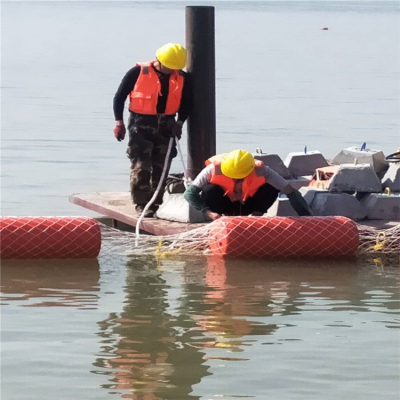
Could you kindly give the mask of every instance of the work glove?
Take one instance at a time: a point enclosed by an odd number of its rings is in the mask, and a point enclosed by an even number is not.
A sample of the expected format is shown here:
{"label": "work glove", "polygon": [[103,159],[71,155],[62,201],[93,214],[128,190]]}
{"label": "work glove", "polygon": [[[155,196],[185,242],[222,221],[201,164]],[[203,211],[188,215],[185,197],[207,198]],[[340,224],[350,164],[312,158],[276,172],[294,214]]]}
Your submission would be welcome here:
{"label": "work glove", "polygon": [[117,140],[120,141],[124,140],[126,132],[126,130],[125,126],[122,122],[122,124],[116,125],[113,132],[114,132],[114,135]]}
{"label": "work glove", "polygon": [[182,127],[183,123],[180,121],[179,121],[175,123],[172,129],[172,133],[173,137],[177,137],[178,140],[180,140],[182,135]]}

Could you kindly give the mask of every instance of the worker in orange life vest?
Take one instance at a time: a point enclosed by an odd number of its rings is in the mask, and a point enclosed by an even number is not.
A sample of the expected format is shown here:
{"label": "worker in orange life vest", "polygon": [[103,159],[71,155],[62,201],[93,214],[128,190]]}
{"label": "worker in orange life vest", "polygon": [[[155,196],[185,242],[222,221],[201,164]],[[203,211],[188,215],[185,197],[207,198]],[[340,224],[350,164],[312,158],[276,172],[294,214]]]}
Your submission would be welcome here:
{"label": "worker in orange life vest", "polygon": [[[126,98],[129,97],[129,121],[128,125],[129,137],[127,154],[131,162],[130,186],[132,199],[138,213],[141,213],[153,195],[161,177],[170,137],[182,137],[182,127],[190,112],[192,103],[191,86],[188,80],[188,75],[182,70],[186,63],[186,51],[184,47],[175,43],[169,43],[156,50],[156,60],[145,63],[139,63],[129,70],[123,79],[115,95],[113,108],[116,122],[114,134],[118,141],[124,140],[126,130],[123,119],[123,111]],[[145,217],[152,217],[161,203],[165,185],[165,181],[153,206],[147,212]],[[168,171],[173,157],[177,154],[174,142],[169,162]]]}
{"label": "worker in orange life vest", "polygon": [[224,215],[247,215],[260,216],[264,214],[277,198],[280,192],[286,195],[295,211],[302,216],[311,215],[311,211],[300,193],[296,190],[282,177],[259,160],[255,160],[249,152],[239,149],[226,154],[217,155],[205,161],[206,166],[186,190],[184,196],[191,206],[207,215],[210,219],[215,220]]}

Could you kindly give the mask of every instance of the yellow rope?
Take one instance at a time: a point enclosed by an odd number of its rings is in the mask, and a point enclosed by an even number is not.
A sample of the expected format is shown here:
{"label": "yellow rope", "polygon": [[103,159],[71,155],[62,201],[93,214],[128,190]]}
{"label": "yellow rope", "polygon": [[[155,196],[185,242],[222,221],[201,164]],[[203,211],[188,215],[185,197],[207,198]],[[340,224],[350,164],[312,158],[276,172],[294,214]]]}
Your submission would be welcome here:
{"label": "yellow rope", "polygon": [[369,249],[375,251],[379,251],[384,249],[386,245],[386,233],[381,231],[381,232],[378,233],[376,239],[376,243],[375,245],[370,247]]}
{"label": "yellow rope", "polygon": [[158,257],[160,257],[161,253],[162,241],[163,243],[162,238],[162,236],[158,242],[157,247],[155,252],[155,256]]}
{"label": "yellow rope", "polygon": [[163,241],[161,237],[157,245],[157,247],[155,253],[155,255],[158,260],[165,259],[169,257],[174,256],[180,253],[181,251],[181,247],[171,251],[162,251],[162,247]]}

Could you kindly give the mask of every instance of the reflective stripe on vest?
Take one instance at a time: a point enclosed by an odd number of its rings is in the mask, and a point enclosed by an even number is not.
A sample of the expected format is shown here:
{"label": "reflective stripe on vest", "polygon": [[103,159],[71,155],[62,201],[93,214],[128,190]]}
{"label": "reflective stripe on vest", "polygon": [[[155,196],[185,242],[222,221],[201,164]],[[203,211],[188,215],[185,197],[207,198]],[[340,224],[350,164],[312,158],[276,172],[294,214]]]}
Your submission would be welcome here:
{"label": "reflective stripe on vest", "polygon": [[[246,201],[248,197],[252,197],[263,184],[267,183],[264,174],[264,166],[263,162],[259,160],[255,160],[255,168],[247,177],[243,179],[242,192],[242,202]],[[221,154],[210,158],[205,162],[207,166],[212,163],[214,166],[211,177],[210,183],[220,186],[224,189],[226,195],[232,200],[234,194],[235,180],[222,174],[221,167],[221,162],[225,154]]]}
{"label": "reflective stripe on vest", "polygon": [[[141,67],[141,70],[138,78],[133,90],[129,93],[130,102],[129,109],[139,114],[157,115],[157,107],[158,97],[161,93],[161,84],[157,74],[153,67],[154,61],[147,63],[138,63],[137,65]],[[184,81],[184,75],[182,71],[174,71],[169,78],[169,89],[165,112],[164,115],[173,115],[177,113],[180,107],[181,100]]]}

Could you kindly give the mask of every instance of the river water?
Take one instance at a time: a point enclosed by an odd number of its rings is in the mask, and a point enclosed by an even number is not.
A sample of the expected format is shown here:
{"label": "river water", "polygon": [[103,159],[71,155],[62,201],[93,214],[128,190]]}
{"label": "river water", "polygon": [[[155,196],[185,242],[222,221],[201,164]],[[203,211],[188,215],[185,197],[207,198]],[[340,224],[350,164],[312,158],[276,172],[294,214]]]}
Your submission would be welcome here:
{"label": "river water", "polygon": [[[1,398],[6,400],[47,399],[111,399],[124,398],[140,400],[233,399],[398,399],[400,395],[400,304],[398,259],[379,258],[294,261],[246,261],[199,257],[156,260],[151,257],[128,257],[126,247],[115,242],[105,244],[99,260],[73,261],[2,261],[1,272],[2,371]],[[2,2],[2,141],[1,201],[2,215],[91,215],[87,211],[69,203],[66,197],[73,192],[128,191],[129,162],[124,154],[126,142],[118,143],[113,136],[112,97],[123,75],[137,61],[153,59],[154,50],[165,42],[184,42],[184,2],[11,2]],[[284,158],[288,152],[319,149],[329,159],[342,148],[367,142],[367,146],[392,154],[399,146],[399,118],[399,6],[397,2],[351,2],[312,1],[238,2],[216,1],[217,143],[218,153],[240,147],[253,151],[259,146]],[[183,169],[176,159],[172,171]]]}
{"label": "river water", "polygon": [[127,258],[114,251],[95,261],[15,261],[2,262],[2,399],[115,399],[120,398],[161,400],[254,398],[259,399],[399,399],[399,327],[399,276],[397,264],[368,260],[262,261],[221,260],[215,257],[157,261],[151,258]]}
{"label": "river water", "polygon": [[[101,191],[129,191],[129,161],[125,155],[126,141],[118,143],[113,136],[112,98],[124,74],[138,61],[153,59],[155,50],[166,41],[184,42],[185,3],[169,2],[13,2],[2,2],[2,213],[6,215],[88,215],[87,211],[67,202],[68,194]],[[343,148],[367,143],[368,148],[383,150],[387,156],[399,147],[400,105],[399,2],[338,2],[324,1],[226,2],[216,3],[217,151],[223,152],[242,147],[253,152],[259,146],[265,152],[278,154],[284,159],[290,151],[319,150],[329,159]],[[173,171],[182,171],[178,157],[173,164]],[[185,153],[186,139],[185,133],[181,143]]]}

